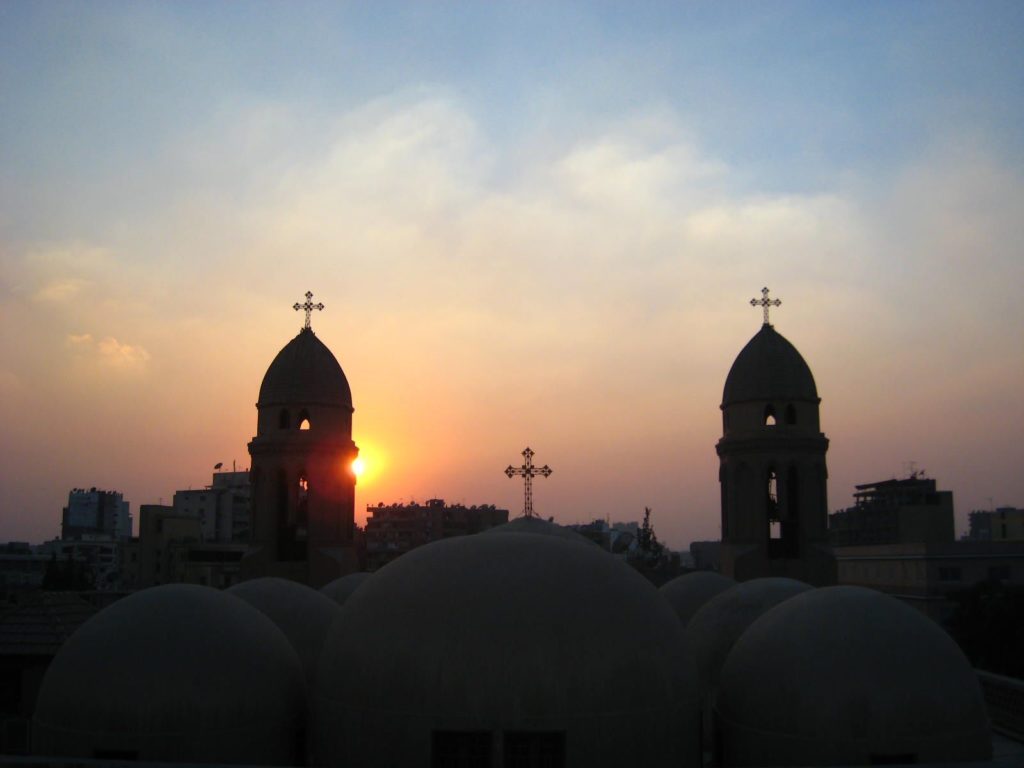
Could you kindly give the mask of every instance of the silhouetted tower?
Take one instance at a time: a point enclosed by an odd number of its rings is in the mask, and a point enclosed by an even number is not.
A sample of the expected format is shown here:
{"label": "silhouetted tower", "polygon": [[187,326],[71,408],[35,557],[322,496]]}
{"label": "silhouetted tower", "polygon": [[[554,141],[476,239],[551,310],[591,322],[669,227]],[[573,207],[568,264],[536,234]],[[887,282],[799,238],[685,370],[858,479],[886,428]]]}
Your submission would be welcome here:
{"label": "silhouetted tower", "polygon": [[797,349],[768,323],[768,307],[782,304],[778,299],[769,300],[767,287],[751,304],[764,308],[764,325],[738,355],[727,377],[723,394],[723,436],[715,446],[720,459],[722,526],[721,572],[740,581],[763,576],[789,576],[815,585],[834,584],[836,579],[835,561],[827,542],[827,439],[820,430],[818,396],[813,375]]}
{"label": "silhouetted tower", "polygon": [[344,372],[331,351],[317,338],[310,325],[310,311],[323,309],[323,304],[312,304],[312,293],[307,292],[305,304],[295,304],[295,310],[305,310],[305,326],[276,356],[264,376],[257,403],[257,433],[248,446],[251,457],[253,548],[242,563],[243,577],[267,575],[280,576],[318,587],[357,569],[353,540],[355,474],[351,466],[359,452],[351,437],[353,409],[351,391]]}

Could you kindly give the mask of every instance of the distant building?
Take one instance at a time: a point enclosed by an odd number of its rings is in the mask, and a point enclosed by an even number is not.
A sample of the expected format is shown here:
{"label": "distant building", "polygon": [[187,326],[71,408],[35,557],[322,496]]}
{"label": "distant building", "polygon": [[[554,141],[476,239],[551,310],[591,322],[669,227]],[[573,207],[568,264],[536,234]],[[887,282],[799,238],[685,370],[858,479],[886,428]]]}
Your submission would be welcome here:
{"label": "distant building", "polygon": [[124,548],[124,570],[126,586],[136,589],[171,583],[190,583],[221,588],[229,586],[239,581],[240,561],[249,548],[244,542],[203,541],[202,520],[191,511],[183,513],[168,505],[140,505],[140,537]]}
{"label": "distant building", "polygon": [[441,539],[476,533],[508,522],[508,510],[496,508],[493,504],[467,507],[461,504],[447,506],[442,499],[430,499],[423,505],[417,503],[368,506],[365,532],[366,552],[366,570],[374,571],[403,554],[421,545]]}
{"label": "distant building", "polygon": [[835,547],[866,546],[911,543],[948,543],[954,540],[954,512],[952,491],[937,491],[936,481],[914,474],[905,479],[895,479],[858,485],[854,494],[855,504],[848,509],[829,515],[829,540]]}
{"label": "distant building", "polygon": [[63,510],[61,532],[61,539],[68,540],[100,536],[121,539],[131,538],[133,532],[132,517],[127,503],[120,492],[99,490],[94,487],[87,489],[76,488],[69,492],[68,504]]}
{"label": "distant building", "polygon": [[94,589],[101,592],[121,592],[125,587],[122,571],[122,550],[126,545],[130,548],[133,544],[131,539],[114,538],[105,534],[83,534],[79,538],[69,539],[57,539],[46,542],[39,547],[39,551],[45,552],[51,563],[79,563],[91,576]]}
{"label": "distant building", "polygon": [[23,597],[41,589],[48,564],[52,556],[25,542],[9,542],[0,545],[0,611],[6,606],[19,603]]}
{"label": "distant building", "polygon": [[639,522],[620,522],[610,523],[605,520],[598,519],[586,524],[578,524],[565,526],[596,543],[607,551],[619,557],[626,558],[637,549],[638,545]]}
{"label": "distant building", "polygon": [[975,510],[969,513],[969,531],[966,538],[973,541],[1024,541],[1024,510],[1012,507],[1000,507],[992,511]]}
{"label": "distant building", "polygon": [[227,472],[214,472],[211,484],[203,489],[176,491],[173,498],[173,509],[177,515],[198,518],[201,525],[201,537],[203,541],[226,543],[248,541],[251,527],[251,496],[248,470]]}
{"label": "distant building", "polygon": [[1024,588],[1024,542],[995,542],[951,541],[942,543],[909,543],[872,546],[845,547],[836,550],[839,584],[869,587],[896,597],[941,622],[947,621],[955,606],[954,595],[985,581],[998,581]]}
{"label": "distant building", "polygon": [[689,550],[693,563],[694,570],[716,571],[720,571],[721,567],[721,541],[694,541],[689,545]]}

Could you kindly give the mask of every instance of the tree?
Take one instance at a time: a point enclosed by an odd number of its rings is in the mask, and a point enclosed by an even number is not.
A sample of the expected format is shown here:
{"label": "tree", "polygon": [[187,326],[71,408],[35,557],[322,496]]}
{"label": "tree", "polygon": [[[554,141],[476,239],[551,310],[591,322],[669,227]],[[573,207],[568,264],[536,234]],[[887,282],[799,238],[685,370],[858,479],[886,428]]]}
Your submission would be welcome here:
{"label": "tree", "polygon": [[664,546],[658,540],[650,520],[651,514],[651,508],[645,506],[644,518],[638,532],[638,547],[642,554],[642,558],[649,564],[657,562],[661,557],[664,551]]}

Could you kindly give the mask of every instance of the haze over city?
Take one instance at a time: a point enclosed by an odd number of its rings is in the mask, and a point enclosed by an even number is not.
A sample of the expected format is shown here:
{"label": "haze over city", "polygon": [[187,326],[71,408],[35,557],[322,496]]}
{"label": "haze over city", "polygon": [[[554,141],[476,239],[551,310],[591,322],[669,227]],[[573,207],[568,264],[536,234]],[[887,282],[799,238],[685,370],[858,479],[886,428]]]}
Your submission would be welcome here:
{"label": "haze over city", "polygon": [[134,508],[207,483],[215,462],[247,467],[259,383],[272,358],[303,324],[291,307],[308,289],[327,306],[311,323],[338,358],[353,388],[355,438],[367,467],[357,486],[357,522],[368,504],[433,497],[521,509],[522,487],[502,474],[528,444],[555,473],[534,483],[537,514],[565,523],[639,518],[651,506],[658,536],[673,546],[719,536],[718,441],[722,384],[735,356],[762,323],[749,301],[766,285],[783,301],[771,321],[803,354],[816,378],[828,451],[830,510],[849,505],[854,484],[906,475],[912,462],[954,493],[960,531],[970,509],[1023,504],[1024,267],[1024,74],[1019,66],[1024,14],[1021,4],[652,4],[520,3],[449,5],[9,3],[0,6],[0,307],[0,538],[39,541],[56,535],[69,488],[94,486],[122,491]]}

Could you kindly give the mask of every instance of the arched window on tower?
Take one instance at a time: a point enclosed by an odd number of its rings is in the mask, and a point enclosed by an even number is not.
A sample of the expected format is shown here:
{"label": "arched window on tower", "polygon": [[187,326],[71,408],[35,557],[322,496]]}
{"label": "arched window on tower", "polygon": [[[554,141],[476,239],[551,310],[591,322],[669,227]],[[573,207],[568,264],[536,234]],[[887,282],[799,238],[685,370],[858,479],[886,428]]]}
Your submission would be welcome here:
{"label": "arched window on tower", "polygon": [[287,409],[281,409],[279,416],[279,429],[286,429],[290,428],[290,415]]}
{"label": "arched window on tower", "polygon": [[774,406],[771,403],[765,406],[764,417],[764,425],[769,426],[776,426],[776,414]]}
{"label": "arched window on tower", "polygon": [[765,485],[765,501],[769,557],[777,557],[777,543],[782,539],[782,527],[779,514],[778,491],[778,479],[774,468],[768,470]]}
{"label": "arched window on tower", "polygon": [[785,423],[788,425],[795,425],[797,422],[797,417],[796,410],[793,404],[789,404],[786,408],[785,413]]}
{"label": "arched window on tower", "polygon": [[290,543],[292,539],[292,528],[289,513],[289,491],[286,471],[282,469],[277,472],[275,494],[275,511],[277,556],[279,560],[288,560],[290,552]]}
{"label": "arched window on tower", "polygon": [[310,421],[308,413],[304,408],[299,415],[299,429],[304,431],[310,429]]}

